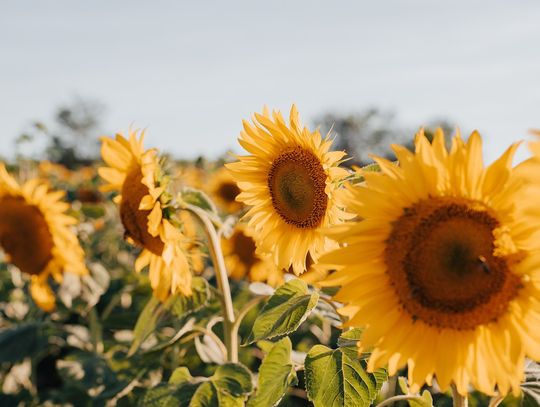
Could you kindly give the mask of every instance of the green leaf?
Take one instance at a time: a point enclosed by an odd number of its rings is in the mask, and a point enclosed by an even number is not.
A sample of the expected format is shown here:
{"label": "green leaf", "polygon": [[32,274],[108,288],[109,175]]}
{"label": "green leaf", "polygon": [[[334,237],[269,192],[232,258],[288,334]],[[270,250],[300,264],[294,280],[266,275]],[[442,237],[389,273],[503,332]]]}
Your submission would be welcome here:
{"label": "green leaf", "polygon": [[[172,374],[167,384],[163,383],[149,390],[144,398],[143,405],[147,402],[152,402],[151,406],[158,406],[203,407],[239,407],[244,406],[246,397],[252,390],[251,373],[243,365],[229,363],[219,366],[211,378],[197,377],[192,377],[189,371],[186,367],[177,368]],[[164,404],[154,404],[160,402]]]}
{"label": "green leaf", "polygon": [[42,330],[46,327],[41,323],[33,322],[20,324],[8,329],[4,329],[0,331],[0,362],[17,362],[22,360],[27,357],[35,355],[47,345],[47,340],[46,336],[42,334]]}
{"label": "green leaf", "polygon": [[[431,394],[428,390],[424,390],[421,396],[419,394],[417,398],[407,400],[410,407],[433,407],[433,399]],[[408,389],[407,379],[404,377],[398,377],[398,383],[401,390],[404,394],[410,394],[409,387]]]}
{"label": "green leaf", "polygon": [[294,279],[279,287],[264,305],[255,321],[250,335],[245,344],[246,345],[262,339],[269,339],[289,334],[297,329],[300,324],[304,321],[318,302],[319,295],[315,292],[310,293],[307,284],[303,281],[298,279]]}
{"label": "green leaf", "polygon": [[386,376],[382,371],[378,375],[366,373],[366,363],[358,359],[356,349],[339,348],[334,350],[322,345],[316,345],[309,352],[305,361],[305,370],[306,386],[308,397],[316,407],[344,406],[369,406],[376,397]]}
{"label": "green leaf", "polygon": [[521,384],[521,388],[523,393],[522,406],[527,407],[540,406],[540,364],[536,363],[532,361],[527,361],[525,368],[525,381]]}
{"label": "green leaf", "polygon": [[137,319],[134,330],[134,338],[127,356],[132,356],[138,349],[142,343],[156,328],[158,321],[162,314],[162,309],[160,301],[156,298],[152,296]]}
{"label": "green leaf", "polygon": [[185,406],[196,407],[217,407],[220,405],[219,403],[217,391],[214,385],[210,382],[206,382],[198,386],[190,401],[191,402]]}
{"label": "green leaf", "polygon": [[180,384],[185,382],[189,382],[192,378],[188,368],[186,367],[179,367],[174,370],[169,379],[168,383],[171,384]]}
{"label": "green leaf", "polygon": [[248,403],[248,407],[265,407],[276,406],[283,397],[289,386],[293,385],[297,383],[297,378],[291,358],[292,345],[288,336],[275,343],[263,360],[259,370],[258,386],[255,395],[250,398]]}
{"label": "green leaf", "polygon": [[141,398],[139,402],[139,406],[143,407],[176,407],[181,405],[181,396],[177,390],[173,386],[166,384],[160,384],[153,388],[152,388],[145,392],[144,397]]}
{"label": "green leaf", "polygon": [[213,213],[217,213],[217,209],[211,199],[203,192],[199,190],[187,187],[182,191],[181,196],[182,200],[187,203],[198,207],[202,209]]}
{"label": "green leaf", "polygon": [[192,295],[190,296],[177,295],[170,297],[168,301],[164,305],[166,309],[171,311],[175,316],[184,316],[200,310],[208,303],[212,296],[208,281],[201,277],[194,277],[192,280]]}
{"label": "green leaf", "polygon": [[342,333],[338,339],[338,347],[351,347],[356,348],[358,343],[361,339],[362,334],[363,330],[359,328],[354,328],[349,330]]}
{"label": "green leaf", "polygon": [[192,281],[192,295],[188,297],[180,294],[171,296],[165,303],[161,303],[159,300],[152,296],[139,316],[134,329],[134,338],[127,356],[131,356],[136,352],[147,337],[156,330],[159,323],[167,313],[171,313],[177,316],[185,316],[197,311],[204,307],[208,302],[211,297],[211,292],[207,281],[201,277],[194,277]]}
{"label": "green leaf", "polygon": [[244,366],[239,364],[228,363],[219,366],[216,370],[214,374],[210,379],[217,388],[219,392],[229,394],[236,397],[248,394],[252,391],[251,373]]}
{"label": "green leaf", "polygon": [[364,165],[366,166],[362,167],[362,170],[368,172],[380,172],[381,170],[380,166],[376,163],[371,163],[373,164]]}

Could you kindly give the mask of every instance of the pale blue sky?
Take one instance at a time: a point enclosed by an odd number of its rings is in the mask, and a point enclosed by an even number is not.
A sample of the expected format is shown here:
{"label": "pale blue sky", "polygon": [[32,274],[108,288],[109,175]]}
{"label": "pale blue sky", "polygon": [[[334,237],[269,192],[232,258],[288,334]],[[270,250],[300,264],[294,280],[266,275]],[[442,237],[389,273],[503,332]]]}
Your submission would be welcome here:
{"label": "pale blue sky", "polygon": [[527,128],[540,125],[540,0],[445,1],[421,0],[395,1],[203,1],[135,1],[16,0],[0,2],[0,117],[2,124],[0,155],[10,155],[13,140],[32,119],[50,120],[56,107],[77,95],[101,101],[107,106],[105,128],[112,131],[126,129],[131,123],[148,129],[147,142],[181,158],[204,153],[212,157],[235,146],[242,120],[265,105],[287,110],[292,102],[296,102],[305,122],[328,110],[351,112],[375,105],[396,111],[400,122],[414,129],[434,117],[450,117],[464,130],[478,128],[486,139],[486,157],[491,160],[512,141],[526,137]]}

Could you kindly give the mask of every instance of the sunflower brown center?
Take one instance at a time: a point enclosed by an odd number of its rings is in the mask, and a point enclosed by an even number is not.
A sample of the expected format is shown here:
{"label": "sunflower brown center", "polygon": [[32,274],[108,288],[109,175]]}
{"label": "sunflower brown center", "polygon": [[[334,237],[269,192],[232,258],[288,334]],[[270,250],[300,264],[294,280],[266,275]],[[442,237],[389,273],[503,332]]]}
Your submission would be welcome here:
{"label": "sunflower brown center", "polygon": [[248,269],[250,268],[260,260],[256,255],[256,246],[254,241],[252,237],[248,236],[242,232],[238,231],[232,236],[232,240],[233,250],[240,260]]}
{"label": "sunflower brown center", "polygon": [[218,194],[224,201],[234,203],[237,196],[240,192],[240,190],[236,184],[237,183],[231,182],[225,182],[220,185],[218,189]]}
{"label": "sunflower brown center", "polygon": [[479,204],[451,198],[431,198],[406,209],[401,217],[394,222],[384,255],[389,277],[402,305],[414,318],[439,328],[473,329],[477,326],[494,321],[508,309],[509,302],[515,298],[521,286],[520,278],[510,270],[512,263],[518,261],[516,256],[497,256],[494,232],[500,225],[498,221],[487,209]]}
{"label": "sunflower brown center", "polygon": [[130,238],[138,245],[145,248],[158,256],[162,254],[164,245],[159,236],[154,237],[148,233],[148,216],[151,210],[140,210],[139,207],[142,198],[148,194],[148,187],[142,183],[142,175],[140,167],[135,167],[129,172],[124,181],[121,193],[122,197],[120,208],[120,215],[125,231],[125,235]]}
{"label": "sunflower brown center", "polygon": [[0,245],[8,256],[10,261],[22,271],[32,275],[36,275],[42,272],[52,258],[52,251],[54,244],[53,239],[46,221],[40,209],[33,205],[27,204],[23,198],[12,196],[5,196],[0,199]]}
{"label": "sunflower brown center", "polygon": [[286,223],[301,228],[317,228],[321,223],[325,215],[328,202],[328,198],[325,191],[327,176],[319,159],[311,152],[301,147],[297,147],[284,152],[273,161],[268,176],[268,185],[274,209]]}

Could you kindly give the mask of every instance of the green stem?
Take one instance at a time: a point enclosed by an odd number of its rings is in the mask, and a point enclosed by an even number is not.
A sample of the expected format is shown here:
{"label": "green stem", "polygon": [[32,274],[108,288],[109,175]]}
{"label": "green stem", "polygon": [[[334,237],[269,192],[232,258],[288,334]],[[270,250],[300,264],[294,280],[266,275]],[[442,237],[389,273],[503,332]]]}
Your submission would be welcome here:
{"label": "green stem", "polygon": [[104,347],[102,337],[102,329],[96,309],[93,307],[89,310],[88,317],[91,339],[95,353],[103,353]]}
{"label": "green stem", "polygon": [[456,386],[452,383],[451,387],[453,400],[453,406],[456,407],[468,407],[468,400],[467,396],[464,396],[459,393]]}
{"label": "green stem", "polygon": [[399,396],[394,396],[387,399],[378,404],[376,407],[381,407],[388,406],[398,401],[405,400],[418,399],[421,397],[417,395],[397,395]]}
{"label": "green stem", "polygon": [[216,277],[218,289],[221,293],[220,298],[222,303],[224,335],[224,340],[227,351],[227,360],[234,363],[238,362],[238,337],[233,328],[236,321],[231,294],[228,276],[221,247],[221,243],[213,222],[209,215],[203,210],[196,206],[189,204],[184,204],[186,209],[195,215],[202,224],[208,239],[210,253],[213,261]]}
{"label": "green stem", "polygon": [[232,335],[238,337],[238,331],[241,323],[244,317],[255,307],[262,301],[267,299],[267,296],[260,296],[250,300],[243,308],[238,315],[234,324],[233,323],[232,331]]}

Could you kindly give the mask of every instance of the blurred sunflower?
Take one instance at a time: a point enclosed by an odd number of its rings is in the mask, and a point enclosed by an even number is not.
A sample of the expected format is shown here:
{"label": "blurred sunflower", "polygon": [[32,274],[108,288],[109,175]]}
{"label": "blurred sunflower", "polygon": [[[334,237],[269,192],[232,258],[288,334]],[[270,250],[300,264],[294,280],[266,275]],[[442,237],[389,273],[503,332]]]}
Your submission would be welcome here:
{"label": "blurred sunflower", "polygon": [[481,136],[475,131],[465,144],[458,134],[453,139],[450,151],[446,150],[443,132],[438,130],[431,145],[421,131],[415,139],[415,154],[402,146],[393,146],[400,166],[378,157],[374,157],[382,172],[364,172],[365,184],[347,187],[346,207],[355,212],[361,221],[335,227],[330,234],[345,246],[322,257],[320,262],[338,270],[322,283],[327,286],[342,286],[334,299],[347,304],[341,311],[349,317],[348,326],[364,326],[361,349],[374,348],[367,367],[371,370],[388,364],[389,374],[394,375],[401,366],[408,364],[409,381],[415,392],[435,375],[440,386],[445,389],[453,382],[460,394],[467,395],[469,382],[485,394],[493,394],[496,387],[503,396],[511,389],[517,394],[523,375],[524,356],[540,360],[540,259],[539,214],[529,210],[537,204],[540,193],[531,194],[525,182],[512,167],[512,158],[518,145],[513,145],[496,161],[487,167],[482,164]]}
{"label": "blurred sunflower", "polygon": [[121,220],[125,230],[125,238],[143,250],[135,262],[135,268],[138,273],[145,267],[149,265],[149,276],[154,295],[162,301],[166,300],[170,294],[180,293],[191,296],[191,275],[188,257],[185,251],[187,238],[179,229],[170,205],[172,198],[167,189],[169,179],[163,172],[155,149],[145,150],[143,146],[144,131],[138,139],[137,131],[130,131],[128,140],[121,134],[117,134],[115,139],[103,137],[101,154],[108,167],[99,168],[99,175],[110,183],[101,188],[105,191],[117,191],[121,193],[114,198],[119,207]]}
{"label": "blurred sunflower", "polygon": [[38,166],[38,170],[40,177],[47,178],[57,178],[63,181],[68,181],[71,177],[71,171],[67,168],[61,164],[54,163],[46,160],[40,162]]}
{"label": "blurred sunflower", "polygon": [[279,270],[268,257],[258,253],[252,232],[246,224],[238,224],[229,239],[222,238],[222,247],[226,265],[231,277],[237,280],[241,280],[245,278],[253,282],[264,282],[269,285],[275,287],[280,285],[284,282],[283,271]]}
{"label": "blurred sunflower", "polygon": [[228,214],[233,214],[239,212],[243,207],[242,203],[236,200],[236,198],[241,192],[230,172],[226,168],[222,167],[210,175],[210,181],[208,189],[210,195],[214,200],[218,207]]}
{"label": "blurred sunflower", "polygon": [[242,192],[236,199],[252,207],[246,215],[249,219],[249,225],[254,229],[257,245],[263,252],[271,254],[278,268],[288,270],[291,266],[297,276],[306,270],[306,258],[309,253],[313,260],[317,261],[321,253],[337,247],[336,243],[321,234],[319,229],[340,223],[346,216],[337,199],[337,188],[348,172],[337,166],[346,154],[341,151],[329,151],[332,141],[327,137],[323,139],[318,131],[311,132],[305,127],[301,127],[296,108],[293,104],[290,114],[288,127],[280,112],[274,112],[271,118],[266,108],[263,114],[255,114],[253,125],[243,121],[244,128],[238,141],[251,155],[240,156],[238,162],[226,164]]}
{"label": "blurred sunflower", "polygon": [[65,214],[70,205],[59,200],[65,195],[63,191],[50,192],[47,184],[33,178],[20,186],[7,172],[4,164],[0,163],[0,245],[9,260],[23,272],[31,276],[30,293],[37,305],[44,310],[50,312],[55,308],[55,296],[48,282],[49,275],[58,283],[62,282],[64,271],[83,276],[88,273],[84,260],[84,254],[75,235],[70,227],[77,222],[74,218]]}
{"label": "blurred sunflower", "polygon": [[206,173],[203,169],[198,167],[194,165],[182,165],[176,168],[177,177],[175,179],[180,185],[182,187],[189,187],[199,189],[203,189],[206,184]]}

